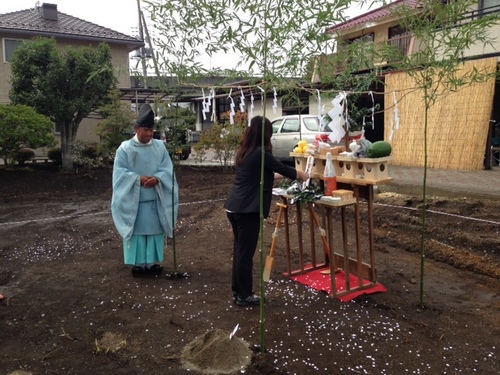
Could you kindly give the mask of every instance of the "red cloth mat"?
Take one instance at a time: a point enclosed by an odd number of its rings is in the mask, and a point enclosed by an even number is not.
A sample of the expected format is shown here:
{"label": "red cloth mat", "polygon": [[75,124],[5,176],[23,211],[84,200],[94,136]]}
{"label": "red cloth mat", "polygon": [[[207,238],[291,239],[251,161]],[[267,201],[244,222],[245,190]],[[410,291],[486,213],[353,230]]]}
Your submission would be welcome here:
{"label": "red cloth mat", "polygon": [[[324,291],[331,295],[331,283],[330,274],[322,274],[321,272],[330,269],[326,267],[302,273],[304,274],[289,276],[289,278],[295,281],[319,291]],[[349,293],[336,298],[344,302],[349,301],[363,294],[371,294],[379,292],[386,292],[387,290],[382,284],[378,283],[373,286],[365,289],[355,290]],[[336,274],[336,280],[337,294],[346,290],[345,279],[345,275],[344,271],[338,271]],[[349,276],[351,289],[358,287],[358,277],[351,274]],[[370,284],[369,280],[363,280],[363,284]]]}

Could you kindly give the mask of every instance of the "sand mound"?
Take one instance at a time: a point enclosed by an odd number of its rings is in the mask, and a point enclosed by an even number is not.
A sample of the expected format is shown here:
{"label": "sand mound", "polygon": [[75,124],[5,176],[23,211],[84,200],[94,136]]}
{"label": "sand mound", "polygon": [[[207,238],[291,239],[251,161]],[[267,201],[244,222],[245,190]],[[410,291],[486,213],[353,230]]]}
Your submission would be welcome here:
{"label": "sand mound", "polygon": [[230,339],[230,332],[218,329],[214,329],[198,337],[185,346],[181,354],[181,360],[184,368],[201,372],[205,374],[231,374],[243,369],[250,364],[251,360],[252,352],[248,345],[245,341],[234,336]]}

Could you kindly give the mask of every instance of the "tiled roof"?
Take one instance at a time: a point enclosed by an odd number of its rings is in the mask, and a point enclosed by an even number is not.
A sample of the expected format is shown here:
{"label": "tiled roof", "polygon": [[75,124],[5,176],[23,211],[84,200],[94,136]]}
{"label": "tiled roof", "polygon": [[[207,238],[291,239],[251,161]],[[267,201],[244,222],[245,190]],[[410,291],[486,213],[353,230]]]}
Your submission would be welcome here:
{"label": "tiled roof", "polygon": [[327,29],[325,33],[329,34],[352,28],[367,23],[376,21],[390,16],[393,9],[398,6],[404,5],[411,8],[416,8],[420,2],[420,0],[398,0],[377,9],[368,12],[344,22],[333,26]]}
{"label": "tiled roof", "polygon": [[42,8],[38,7],[4,14],[0,14],[0,33],[23,34],[30,36],[40,36],[60,38],[78,39],[92,41],[125,44],[129,45],[130,51],[144,45],[142,41],[134,37],[95,24],[57,11],[58,20],[49,20],[45,19],[41,16]]}

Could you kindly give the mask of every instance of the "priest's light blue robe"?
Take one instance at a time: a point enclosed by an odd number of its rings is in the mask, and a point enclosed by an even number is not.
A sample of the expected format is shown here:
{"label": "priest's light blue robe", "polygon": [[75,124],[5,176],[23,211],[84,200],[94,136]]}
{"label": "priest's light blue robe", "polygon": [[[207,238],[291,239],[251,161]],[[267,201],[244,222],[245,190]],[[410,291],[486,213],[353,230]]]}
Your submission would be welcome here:
{"label": "priest's light blue robe", "polygon": [[[173,164],[163,142],[155,139],[145,145],[141,143],[135,137],[122,143],[117,150],[114,163],[112,180],[113,188],[111,207],[112,215],[115,226],[124,242],[124,256],[125,264],[132,265],[152,264],[163,261],[165,235],[172,238],[178,211],[178,186],[174,175]],[[140,185],[140,176],[155,176],[160,183],[151,188],[146,188]]]}

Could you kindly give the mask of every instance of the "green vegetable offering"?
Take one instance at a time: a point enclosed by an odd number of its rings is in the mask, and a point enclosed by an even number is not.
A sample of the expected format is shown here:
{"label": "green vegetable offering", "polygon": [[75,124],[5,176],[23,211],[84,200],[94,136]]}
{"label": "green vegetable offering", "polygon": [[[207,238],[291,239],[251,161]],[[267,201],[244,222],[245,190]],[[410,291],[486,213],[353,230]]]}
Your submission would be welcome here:
{"label": "green vegetable offering", "polygon": [[390,156],[392,151],[392,147],[389,142],[383,141],[378,141],[373,143],[369,149],[367,154],[368,158],[378,158]]}

